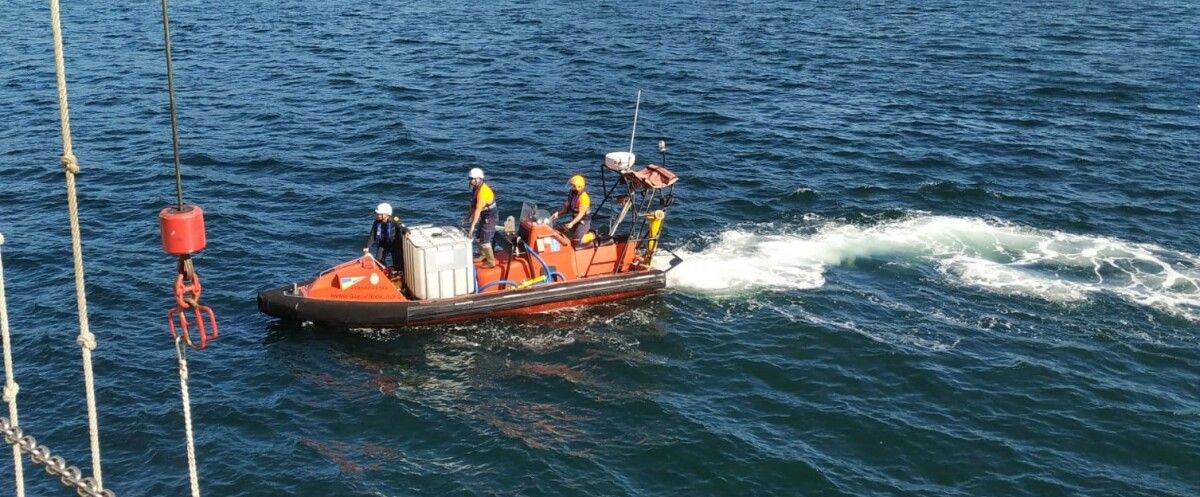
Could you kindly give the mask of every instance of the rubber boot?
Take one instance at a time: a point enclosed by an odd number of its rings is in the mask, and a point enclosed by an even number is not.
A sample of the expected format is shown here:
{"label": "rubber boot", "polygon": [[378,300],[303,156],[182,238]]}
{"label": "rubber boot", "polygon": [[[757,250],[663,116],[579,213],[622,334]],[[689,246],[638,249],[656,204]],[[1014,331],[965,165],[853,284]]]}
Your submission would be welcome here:
{"label": "rubber boot", "polygon": [[481,266],[483,268],[491,268],[495,267],[495,259],[492,247],[481,247],[481,252],[484,260]]}

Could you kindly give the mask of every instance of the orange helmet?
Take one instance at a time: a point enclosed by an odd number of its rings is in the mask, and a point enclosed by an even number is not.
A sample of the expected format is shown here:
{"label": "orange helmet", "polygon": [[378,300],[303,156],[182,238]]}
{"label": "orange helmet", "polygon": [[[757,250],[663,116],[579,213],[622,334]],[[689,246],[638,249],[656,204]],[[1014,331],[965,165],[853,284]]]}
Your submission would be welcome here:
{"label": "orange helmet", "polygon": [[585,178],[581,175],[573,175],[569,181],[569,185],[582,190],[585,186]]}

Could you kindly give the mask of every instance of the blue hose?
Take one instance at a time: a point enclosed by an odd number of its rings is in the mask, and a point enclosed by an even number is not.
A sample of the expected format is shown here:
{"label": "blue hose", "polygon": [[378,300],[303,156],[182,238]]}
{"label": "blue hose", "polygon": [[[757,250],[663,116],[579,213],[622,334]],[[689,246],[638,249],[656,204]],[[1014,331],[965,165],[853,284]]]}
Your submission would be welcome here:
{"label": "blue hose", "polygon": [[527,243],[522,240],[522,243],[530,254],[540,263],[543,269],[543,274],[547,275],[547,279],[539,284],[547,284],[553,282],[554,276],[561,278],[564,282],[566,280],[565,276],[555,271],[550,271],[547,264],[544,261]]}
{"label": "blue hose", "polygon": [[[546,280],[542,281],[537,285],[553,283],[556,277],[562,281],[566,281],[565,276],[557,271],[551,271],[548,266],[540,256],[526,243],[523,240],[521,243],[526,249],[542,266],[543,272],[546,276]],[[478,272],[475,275],[477,289],[474,293],[481,293],[485,290],[493,286],[504,284],[514,287],[519,287],[519,284],[510,280],[500,280],[494,281],[480,287],[478,283]]]}
{"label": "blue hose", "polygon": [[520,285],[510,280],[497,280],[484,285],[477,289],[475,293],[481,293],[485,290],[493,286],[504,284],[514,287],[518,287]]}

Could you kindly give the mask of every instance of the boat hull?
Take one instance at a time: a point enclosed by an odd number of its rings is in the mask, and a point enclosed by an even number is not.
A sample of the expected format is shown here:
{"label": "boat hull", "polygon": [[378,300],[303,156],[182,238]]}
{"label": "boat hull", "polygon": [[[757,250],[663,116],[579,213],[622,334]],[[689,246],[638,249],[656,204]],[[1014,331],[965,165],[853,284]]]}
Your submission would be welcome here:
{"label": "boat hull", "polygon": [[291,286],[264,291],[258,294],[258,309],[269,315],[291,321],[310,321],[318,324],[351,327],[369,327],[392,328],[470,320],[498,316],[530,314],[645,295],[666,287],[665,272],[655,269],[586,278],[572,281],[442,299],[385,302],[315,299],[296,294]]}

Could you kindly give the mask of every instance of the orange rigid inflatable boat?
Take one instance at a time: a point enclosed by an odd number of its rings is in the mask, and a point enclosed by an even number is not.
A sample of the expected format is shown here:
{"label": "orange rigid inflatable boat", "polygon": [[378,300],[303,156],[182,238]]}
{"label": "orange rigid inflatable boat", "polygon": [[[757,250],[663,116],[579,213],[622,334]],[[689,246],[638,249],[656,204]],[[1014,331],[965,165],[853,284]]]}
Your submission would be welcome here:
{"label": "orange rigid inflatable boat", "polygon": [[[435,226],[406,227],[403,242],[403,272],[395,273],[369,254],[328,269],[310,281],[259,292],[258,305],[262,312],[282,319],[342,327],[392,328],[533,313],[646,295],[666,287],[665,273],[681,261],[675,255],[665,270],[651,266],[657,252],[668,251],[659,244],[666,213],[673,201],[673,186],[679,178],[663,166],[652,164],[635,171],[633,153],[616,152],[606,155],[601,171],[604,196],[594,215],[606,213],[607,227],[592,230],[590,240],[574,247],[568,236],[552,225],[547,212],[530,203],[524,203],[519,221],[509,217],[496,237],[496,266],[487,269],[472,260],[471,242],[460,228]],[[665,163],[665,144],[658,144]]]}

